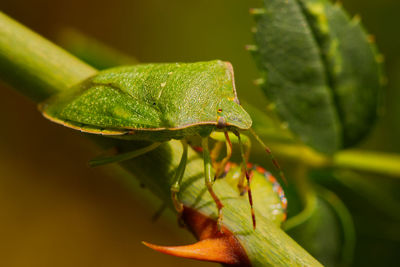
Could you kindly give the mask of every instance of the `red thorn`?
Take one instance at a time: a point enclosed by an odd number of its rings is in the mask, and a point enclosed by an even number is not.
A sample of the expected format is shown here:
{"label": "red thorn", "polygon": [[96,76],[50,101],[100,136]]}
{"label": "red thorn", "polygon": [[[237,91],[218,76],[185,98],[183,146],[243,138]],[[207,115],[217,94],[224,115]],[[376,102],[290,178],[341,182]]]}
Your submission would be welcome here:
{"label": "red thorn", "polygon": [[222,231],[218,231],[218,225],[216,221],[204,215],[193,209],[186,207],[184,207],[182,218],[193,233],[200,241],[194,244],[181,246],[160,246],[144,242],[142,243],[150,248],[165,254],[198,260],[215,262],[233,266],[251,266],[248,257],[240,243],[232,233],[226,227],[222,226]]}
{"label": "red thorn", "polygon": [[149,243],[143,242],[143,244],[150,248],[165,254],[186,258],[198,260],[216,262],[226,264],[232,264],[230,265],[238,264],[238,260],[232,254],[232,249],[229,242],[228,237],[219,237],[221,238],[207,239],[203,240],[191,245],[181,246],[162,246],[154,245]]}

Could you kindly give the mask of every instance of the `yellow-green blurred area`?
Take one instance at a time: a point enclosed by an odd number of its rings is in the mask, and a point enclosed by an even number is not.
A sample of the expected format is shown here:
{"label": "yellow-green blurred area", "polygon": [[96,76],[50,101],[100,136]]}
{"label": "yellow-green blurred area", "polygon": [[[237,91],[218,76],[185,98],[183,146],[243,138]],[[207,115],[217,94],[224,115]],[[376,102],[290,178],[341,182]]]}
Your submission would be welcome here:
{"label": "yellow-green blurred area", "polygon": [[[89,168],[86,162],[100,152],[77,132],[49,122],[42,117],[34,104],[5,85],[1,83],[0,98],[0,218],[0,266],[215,266],[211,264],[175,258],[153,252],[141,244],[142,240],[162,244],[175,245],[195,242],[188,232],[179,228],[173,214],[163,214],[157,222],[152,223],[151,218],[161,203],[151,197],[143,198],[146,189],[141,189],[137,180],[129,181],[114,173],[110,168]],[[98,1],[3,0],[0,5],[2,11],[50,40],[59,43],[59,33],[66,28],[74,28],[136,58],[141,62],[199,61],[217,59],[231,61],[234,67],[239,98],[261,107],[267,104],[261,92],[252,81],[258,78],[256,66],[244,46],[253,42],[250,30],[254,23],[248,12],[248,8],[260,6],[258,1],[228,0],[207,0],[199,1],[177,0],[128,0]],[[352,14],[360,14],[365,26],[374,36],[384,57],[389,82],[385,92],[386,112],[369,138],[361,146],[372,149],[394,152],[400,152],[400,63],[400,0],[343,0],[343,6]],[[383,255],[377,243],[377,259]],[[400,236],[394,236],[392,242],[399,242]]]}

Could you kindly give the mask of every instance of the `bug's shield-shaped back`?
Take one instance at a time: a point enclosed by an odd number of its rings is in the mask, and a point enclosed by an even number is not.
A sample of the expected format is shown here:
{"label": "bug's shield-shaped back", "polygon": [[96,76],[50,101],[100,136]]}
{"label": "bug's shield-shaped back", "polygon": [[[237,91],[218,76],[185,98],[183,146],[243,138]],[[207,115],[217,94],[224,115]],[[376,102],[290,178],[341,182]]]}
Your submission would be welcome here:
{"label": "bug's shield-shaped back", "polygon": [[178,130],[194,126],[207,125],[217,125],[218,118],[223,116],[226,121],[227,125],[242,129],[248,129],[251,125],[251,118],[238,103],[234,83],[233,71],[230,63],[216,60],[207,62],[187,63],[147,64],[109,69],[101,72],[69,90],[53,97],[41,105],[41,109],[46,117],[58,123],[92,133],[102,134],[106,133],[115,134],[123,134],[130,130],[145,131]]}

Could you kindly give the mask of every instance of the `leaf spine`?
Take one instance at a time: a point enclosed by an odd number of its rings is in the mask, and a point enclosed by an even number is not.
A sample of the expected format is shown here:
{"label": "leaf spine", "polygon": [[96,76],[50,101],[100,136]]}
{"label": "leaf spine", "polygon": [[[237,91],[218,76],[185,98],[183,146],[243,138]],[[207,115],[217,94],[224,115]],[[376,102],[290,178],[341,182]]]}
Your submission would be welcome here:
{"label": "leaf spine", "polygon": [[258,46],[254,45],[246,45],[245,48],[247,51],[252,52],[257,52],[258,50]]}
{"label": "leaf spine", "polygon": [[284,130],[288,129],[289,125],[289,123],[287,122],[283,122],[280,124],[281,128],[286,129]]}
{"label": "leaf spine", "polygon": [[266,9],[262,8],[250,8],[249,10],[250,16],[251,14],[256,21],[260,19],[262,16],[266,14]]}
{"label": "leaf spine", "polygon": [[276,109],[276,104],[275,103],[271,103],[267,105],[267,109],[271,111]]}
{"label": "leaf spine", "polygon": [[253,81],[253,83],[254,85],[259,86],[265,84],[265,80],[263,78],[259,78]]}
{"label": "leaf spine", "polygon": [[336,1],[334,4],[335,7],[340,8],[342,7],[342,2],[340,1]]}
{"label": "leaf spine", "polygon": [[361,21],[361,16],[358,14],[357,14],[352,18],[351,23],[356,25],[360,23]]}
{"label": "leaf spine", "polygon": [[377,54],[375,59],[377,59],[375,60],[379,63],[383,63],[385,60],[384,55],[382,54]]}
{"label": "leaf spine", "polygon": [[367,36],[367,41],[370,43],[375,43],[375,36],[371,34],[370,34],[368,35]]}

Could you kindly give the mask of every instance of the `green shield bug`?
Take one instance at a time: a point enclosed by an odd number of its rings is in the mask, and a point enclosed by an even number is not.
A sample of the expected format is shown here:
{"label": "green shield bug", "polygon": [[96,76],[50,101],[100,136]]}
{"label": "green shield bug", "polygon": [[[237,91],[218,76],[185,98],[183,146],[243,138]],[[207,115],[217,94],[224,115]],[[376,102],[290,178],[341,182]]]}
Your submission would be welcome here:
{"label": "green shield bug", "polygon": [[[252,121],[250,117],[240,104],[235,89],[233,69],[229,62],[216,60],[207,62],[186,63],[150,64],[114,68],[103,71],[75,86],[69,90],[52,97],[39,106],[45,117],[52,121],[83,132],[133,140],[145,140],[153,142],[150,146],[134,151],[105,158],[96,159],[91,161],[91,165],[98,165],[130,159],[143,154],[156,148],[160,143],[173,139],[182,140],[184,151],[175,175],[171,189],[173,203],[178,212],[182,212],[183,206],[179,201],[177,196],[186,165],[188,144],[187,139],[194,136],[200,136],[203,151],[205,183],[218,208],[218,223],[222,220],[221,210],[223,206],[213,190],[212,163],[208,146],[208,138],[212,132],[225,132],[227,143],[231,147],[228,132],[232,132],[238,137],[243,161],[243,168],[249,183],[244,150],[241,141],[239,131],[251,130]],[[255,221],[250,188],[248,194],[255,228]]]}

